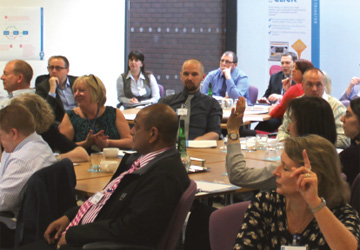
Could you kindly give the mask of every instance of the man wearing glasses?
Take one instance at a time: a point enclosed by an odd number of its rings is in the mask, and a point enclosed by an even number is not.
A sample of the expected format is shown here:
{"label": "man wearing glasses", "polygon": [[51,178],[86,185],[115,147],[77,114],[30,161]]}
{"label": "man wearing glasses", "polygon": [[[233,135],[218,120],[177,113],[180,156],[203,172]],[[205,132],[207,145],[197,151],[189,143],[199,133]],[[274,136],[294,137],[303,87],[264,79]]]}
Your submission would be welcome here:
{"label": "man wearing glasses", "polygon": [[244,97],[248,100],[248,95],[249,83],[248,76],[242,71],[237,68],[237,63],[238,59],[235,53],[231,51],[226,51],[222,56],[220,60],[220,66],[219,68],[208,73],[206,77],[203,82],[202,92],[206,94],[208,93],[209,83],[212,83],[213,95],[216,96],[220,96],[224,97],[227,96],[233,99],[236,99],[240,96]]}
{"label": "man wearing glasses", "polygon": [[67,58],[63,56],[51,56],[48,61],[48,66],[49,78],[44,80],[36,85],[36,93],[46,99],[53,109],[55,116],[55,121],[59,123],[61,122],[65,111],[71,110],[77,106],[76,102],[74,98],[72,90],[72,86],[77,77],[68,75],[69,71],[69,62]]}

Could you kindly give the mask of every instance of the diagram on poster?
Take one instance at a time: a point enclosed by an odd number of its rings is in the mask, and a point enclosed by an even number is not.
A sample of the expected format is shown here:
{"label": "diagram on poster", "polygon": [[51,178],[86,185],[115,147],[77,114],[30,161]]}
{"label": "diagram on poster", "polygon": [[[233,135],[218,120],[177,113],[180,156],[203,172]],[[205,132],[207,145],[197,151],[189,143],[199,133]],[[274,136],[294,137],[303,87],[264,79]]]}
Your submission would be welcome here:
{"label": "diagram on poster", "polygon": [[0,8],[0,60],[7,61],[15,59],[32,60],[43,60],[43,8],[37,7],[24,7],[22,8]]}

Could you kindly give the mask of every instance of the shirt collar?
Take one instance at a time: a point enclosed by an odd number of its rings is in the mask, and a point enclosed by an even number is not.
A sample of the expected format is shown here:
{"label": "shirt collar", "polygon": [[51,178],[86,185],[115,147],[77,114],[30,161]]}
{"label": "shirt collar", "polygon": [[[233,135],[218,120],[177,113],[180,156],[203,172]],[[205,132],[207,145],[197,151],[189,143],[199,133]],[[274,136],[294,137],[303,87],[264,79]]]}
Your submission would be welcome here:
{"label": "shirt collar", "polygon": [[[196,92],[191,94],[195,96],[193,97],[197,97],[201,95],[200,89]],[[184,97],[185,95],[186,99],[189,94],[186,90],[187,89],[183,89],[182,93]]]}
{"label": "shirt collar", "polygon": [[[131,73],[131,71],[129,71],[126,77],[126,79],[130,78],[134,80],[135,82],[135,79]],[[141,71],[140,74],[139,79],[143,79],[144,81],[145,77]]]}
{"label": "shirt collar", "polygon": [[324,92],[322,96],[323,99],[327,101],[328,101],[329,97],[325,91]]}

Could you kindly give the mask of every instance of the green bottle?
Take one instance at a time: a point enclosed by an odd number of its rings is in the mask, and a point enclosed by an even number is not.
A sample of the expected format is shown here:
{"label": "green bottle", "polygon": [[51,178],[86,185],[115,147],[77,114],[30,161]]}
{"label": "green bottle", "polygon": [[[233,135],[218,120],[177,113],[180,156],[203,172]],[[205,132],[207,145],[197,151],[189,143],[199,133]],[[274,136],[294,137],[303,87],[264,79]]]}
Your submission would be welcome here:
{"label": "green bottle", "polygon": [[190,163],[190,159],[187,154],[186,145],[185,129],[185,125],[184,120],[180,120],[180,124],[178,136],[178,151],[180,155],[181,159],[182,162],[187,172],[188,170],[189,172]]}
{"label": "green bottle", "polygon": [[208,96],[211,96],[212,98],[213,92],[212,88],[212,84],[210,81],[208,89]]}

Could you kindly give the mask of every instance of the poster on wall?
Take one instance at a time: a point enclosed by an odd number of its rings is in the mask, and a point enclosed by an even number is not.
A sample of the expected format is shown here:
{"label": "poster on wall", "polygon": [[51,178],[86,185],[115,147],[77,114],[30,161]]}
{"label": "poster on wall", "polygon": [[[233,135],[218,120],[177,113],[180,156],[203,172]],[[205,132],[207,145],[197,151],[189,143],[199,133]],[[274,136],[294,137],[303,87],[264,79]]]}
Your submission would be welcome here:
{"label": "poster on wall", "polygon": [[19,7],[15,8],[0,8],[0,28],[1,32],[0,37],[0,60],[7,61],[15,59],[32,60],[42,60],[44,55],[43,50],[43,8],[37,7]]}
{"label": "poster on wall", "polygon": [[294,52],[299,59],[306,59],[312,61],[315,67],[319,67],[319,20],[319,0],[268,0],[268,27],[269,49],[269,57],[268,59],[270,66],[275,64],[279,65],[282,53],[290,52]]}

